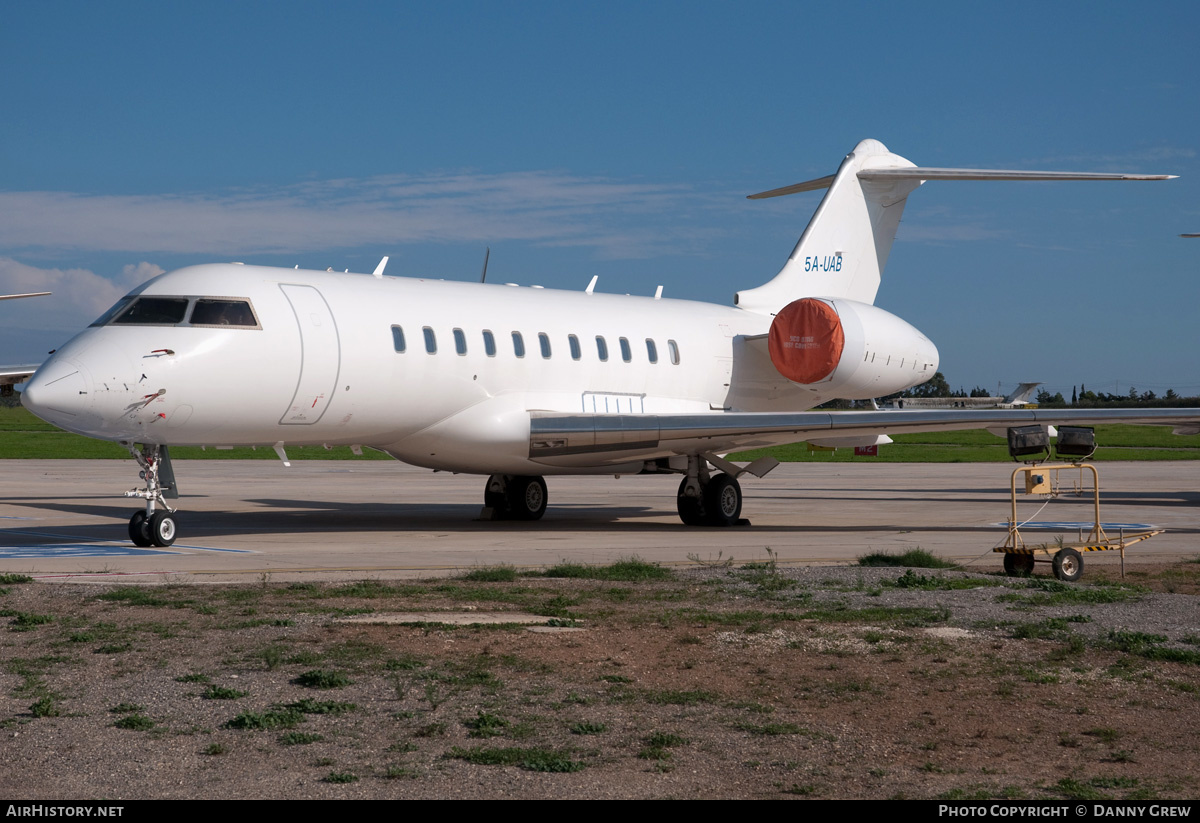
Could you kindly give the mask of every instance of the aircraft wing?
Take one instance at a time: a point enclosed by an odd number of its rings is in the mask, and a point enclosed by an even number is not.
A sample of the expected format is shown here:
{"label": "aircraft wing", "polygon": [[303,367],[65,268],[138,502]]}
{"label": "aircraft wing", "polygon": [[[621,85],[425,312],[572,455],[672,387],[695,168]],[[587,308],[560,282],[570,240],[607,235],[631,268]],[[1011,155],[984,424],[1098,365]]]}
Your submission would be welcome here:
{"label": "aircraft wing", "polygon": [[18,365],[16,366],[0,366],[0,389],[7,393],[11,391],[11,387],[17,384],[27,381],[36,371],[40,365]]}
{"label": "aircraft wing", "polygon": [[732,451],[806,441],[851,440],[898,433],[982,429],[1002,434],[1009,427],[1028,425],[1089,425],[1117,423],[1172,426],[1175,434],[1200,434],[1200,408],[1127,409],[1034,409],[867,411],[778,413],[722,412],[681,414],[571,414],[531,411],[529,458],[535,461],[561,465],[580,464],[579,456],[603,457],[602,463],[700,453],[722,454]]}

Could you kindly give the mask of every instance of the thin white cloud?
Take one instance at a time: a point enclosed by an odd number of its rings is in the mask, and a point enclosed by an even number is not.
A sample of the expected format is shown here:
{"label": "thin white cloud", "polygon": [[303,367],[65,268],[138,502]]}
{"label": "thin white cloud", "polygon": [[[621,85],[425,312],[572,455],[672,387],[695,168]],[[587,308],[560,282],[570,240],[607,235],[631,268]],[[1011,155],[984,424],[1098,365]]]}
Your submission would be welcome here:
{"label": "thin white cloud", "polygon": [[0,257],[0,294],[52,291],[51,296],[35,298],[4,304],[7,325],[28,328],[74,330],[97,317],[133,287],[164,272],[162,268],[147,262],[126,266],[112,277],[105,277],[86,269],[37,268],[6,257]]}
{"label": "thin white cloud", "polygon": [[420,176],[397,175],[304,182],[279,188],[239,189],[226,192],[160,195],[101,195],[46,191],[0,192],[0,248],[12,251],[33,249],[240,254],[292,252],[420,242],[523,241],[548,244],[592,246],[604,257],[642,257],[666,251],[683,252],[694,236],[695,194],[680,185],[622,182],[541,171],[500,174],[455,173]]}

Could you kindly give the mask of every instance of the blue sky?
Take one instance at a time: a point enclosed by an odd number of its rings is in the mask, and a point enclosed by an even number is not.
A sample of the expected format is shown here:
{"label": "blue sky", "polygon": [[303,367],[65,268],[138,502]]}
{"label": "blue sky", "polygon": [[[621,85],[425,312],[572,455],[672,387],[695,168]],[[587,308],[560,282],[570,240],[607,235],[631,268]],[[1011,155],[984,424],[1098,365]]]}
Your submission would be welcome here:
{"label": "blue sky", "polygon": [[36,362],[142,279],[190,263],[225,260],[368,271],[388,253],[389,274],[474,279],[490,245],[489,279],[576,289],[598,274],[600,291],[688,297],[722,303],[775,275],[820,199],[820,192],[751,203],[743,195],[830,173],[860,139],[872,136],[919,165],[1173,173],[1181,178],[1167,183],[933,183],[912,194],[876,304],[912,322],[939,344],[944,372],[956,388],[1040,379],[1068,395],[1072,386],[1199,393],[1200,241],[1176,237],[1200,229],[1200,7],[1193,3],[1108,4],[508,3],[107,3],[6,3],[0,25],[0,261],[0,291],[52,288],[54,297],[0,305],[0,362]]}

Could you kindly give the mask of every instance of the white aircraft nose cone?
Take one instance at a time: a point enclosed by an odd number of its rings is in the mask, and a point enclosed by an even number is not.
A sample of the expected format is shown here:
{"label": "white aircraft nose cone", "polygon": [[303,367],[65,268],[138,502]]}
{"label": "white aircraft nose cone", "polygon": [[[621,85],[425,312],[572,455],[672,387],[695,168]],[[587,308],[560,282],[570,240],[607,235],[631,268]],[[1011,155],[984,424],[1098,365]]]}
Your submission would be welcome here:
{"label": "white aircraft nose cone", "polygon": [[81,370],[69,362],[48,364],[38,371],[26,386],[22,394],[22,405],[44,420],[61,425],[86,413],[92,405],[88,382]]}

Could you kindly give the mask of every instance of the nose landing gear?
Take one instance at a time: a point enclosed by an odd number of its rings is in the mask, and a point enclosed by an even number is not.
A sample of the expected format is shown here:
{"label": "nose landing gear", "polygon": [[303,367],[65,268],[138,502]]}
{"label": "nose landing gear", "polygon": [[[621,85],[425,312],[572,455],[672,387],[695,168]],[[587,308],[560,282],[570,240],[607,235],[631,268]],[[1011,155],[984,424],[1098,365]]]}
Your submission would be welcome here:
{"label": "nose landing gear", "polygon": [[138,547],[166,547],[172,545],[176,539],[177,529],[174,517],[175,512],[164,500],[168,497],[175,499],[178,495],[167,446],[124,444],[141,468],[140,476],[146,483],[145,487],[124,492],[126,497],[136,497],[146,500],[145,509],[134,512],[129,521],[128,530],[131,541]]}

